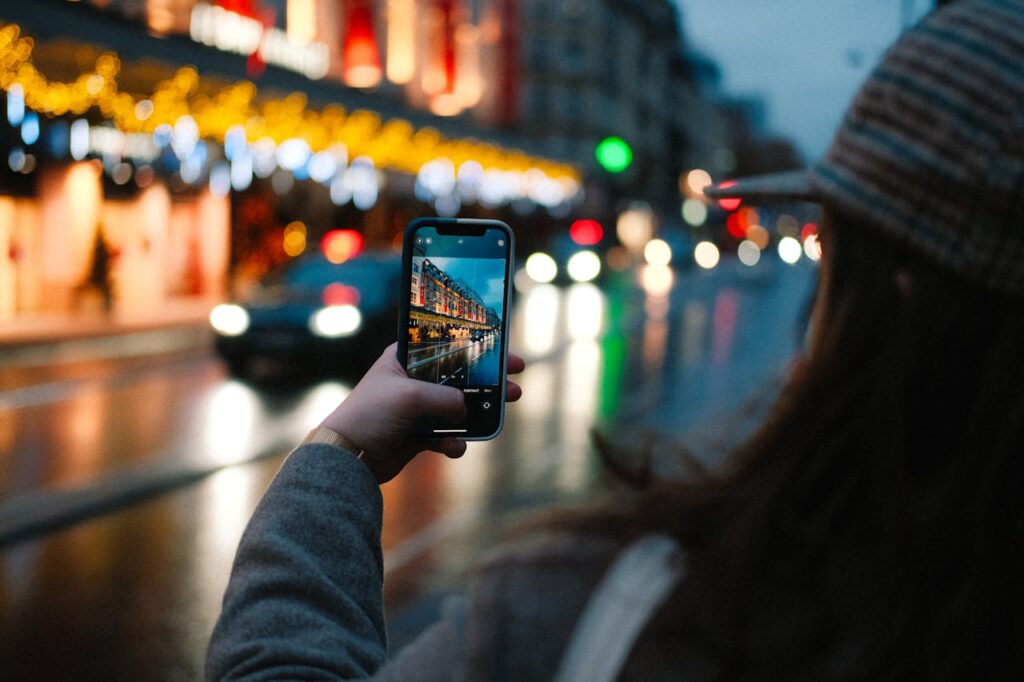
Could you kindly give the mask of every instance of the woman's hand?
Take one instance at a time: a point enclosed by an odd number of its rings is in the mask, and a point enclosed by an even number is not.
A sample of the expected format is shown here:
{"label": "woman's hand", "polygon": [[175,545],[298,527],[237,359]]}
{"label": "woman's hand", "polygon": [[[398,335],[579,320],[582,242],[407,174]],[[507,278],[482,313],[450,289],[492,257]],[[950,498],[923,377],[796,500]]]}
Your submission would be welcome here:
{"label": "woman's hand", "polygon": [[[458,423],[467,417],[463,391],[456,388],[409,378],[397,358],[395,343],[387,348],[344,401],[321,424],[340,434],[364,451],[364,459],[380,484],[390,480],[419,452],[428,450],[442,453],[451,458],[460,457],[466,451],[466,442],[455,438],[435,439],[409,439],[408,432],[419,417],[438,417]],[[523,371],[525,364],[521,357],[510,354],[508,360],[508,374],[516,374]],[[508,381],[506,400],[510,403],[521,398],[521,387]]]}

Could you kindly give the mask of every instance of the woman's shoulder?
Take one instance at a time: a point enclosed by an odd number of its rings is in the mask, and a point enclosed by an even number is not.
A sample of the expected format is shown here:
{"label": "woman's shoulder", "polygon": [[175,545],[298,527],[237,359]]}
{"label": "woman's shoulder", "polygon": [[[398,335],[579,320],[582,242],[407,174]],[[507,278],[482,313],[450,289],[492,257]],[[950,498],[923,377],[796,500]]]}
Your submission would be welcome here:
{"label": "woman's shoulder", "polygon": [[622,545],[621,540],[596,534],[559,531],[548,531],[529,535],[501,545],[483,557],[470,591],[466,633],[467,639],[468,669],[472,671],[471,679],[549,679],[556,668],[573,628],[594,588]]}

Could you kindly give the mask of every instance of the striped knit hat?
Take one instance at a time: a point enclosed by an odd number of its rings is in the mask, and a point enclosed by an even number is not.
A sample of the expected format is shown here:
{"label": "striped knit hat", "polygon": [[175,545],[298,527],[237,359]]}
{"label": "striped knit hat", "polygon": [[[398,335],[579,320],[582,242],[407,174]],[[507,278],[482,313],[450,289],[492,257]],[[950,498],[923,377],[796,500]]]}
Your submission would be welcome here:
{"label": "striped knit hat", "polygon": [[969,280],[1001,292],[1024,296],[1024,0],[960,0],[932,14],[900,38],[859,91],[825,158],[808,171],[753,178],[706,190],[707,196],[765,200],[794,199],[820,201],[881,230],[929,260]]}

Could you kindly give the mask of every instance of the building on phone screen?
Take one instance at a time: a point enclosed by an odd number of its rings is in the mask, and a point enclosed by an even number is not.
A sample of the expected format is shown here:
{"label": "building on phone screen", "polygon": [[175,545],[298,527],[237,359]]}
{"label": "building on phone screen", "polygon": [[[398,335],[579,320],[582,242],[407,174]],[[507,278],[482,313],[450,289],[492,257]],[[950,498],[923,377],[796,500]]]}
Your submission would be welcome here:
{"label": "building on phone screen", "polygon": [[500,327],[500,318],[495,310],[485,304],[479,294],[466,283],[445,273],[427,258],[414,258],[413,270],[416,274],[410,309],[410,342],[415,343],[438,342],[461,338],[471,338],[475,335],[496,333]]}

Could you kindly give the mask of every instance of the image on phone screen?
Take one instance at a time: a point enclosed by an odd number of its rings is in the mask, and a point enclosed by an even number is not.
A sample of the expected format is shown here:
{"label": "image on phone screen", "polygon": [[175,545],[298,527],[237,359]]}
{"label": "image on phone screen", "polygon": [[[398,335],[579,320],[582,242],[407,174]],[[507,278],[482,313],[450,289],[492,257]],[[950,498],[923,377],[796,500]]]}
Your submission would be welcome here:
{"label": "image on phone screen", "polygon": [[501,229],[483,229],[480,234],[467,234],[427,226],[417,229],[411,237],[410,290],[407,323],[406,372],[414,378],[464,390],[469,416],[468,423],[448,429],[436,424],[432,431],[486,435],[499,428],[502,407],[503,369],[509,247],[507,234]]}

